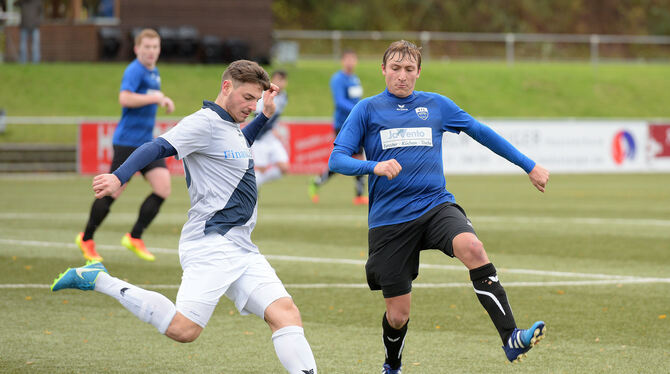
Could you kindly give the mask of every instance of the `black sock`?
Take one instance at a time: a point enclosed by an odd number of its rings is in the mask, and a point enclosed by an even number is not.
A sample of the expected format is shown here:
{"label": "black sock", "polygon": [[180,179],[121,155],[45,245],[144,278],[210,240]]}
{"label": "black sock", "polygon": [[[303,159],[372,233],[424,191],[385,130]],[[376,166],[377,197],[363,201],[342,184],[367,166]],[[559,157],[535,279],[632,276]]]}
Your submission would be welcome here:
{"label": "black sock", "polygon": [[329,170],[325,170],[319,177],[315,179],[315,182],[317,186],[320,186],[328,181],[331,176],[335,174],[335,173]]}
{"label": "black sock", "polygon": [[361,175],[357,175],[359,176],[355,176],[356,180],[356,196],[359,197],[363,195],[364,183],[363,176]]}
{"label": "black sock", "polygon": [[498,331],[501,338],[504,344],[516,326],[513,314],[507,299],[506,292],[498,280],[496,270],[491,262],[478,268],[470,270],[470,277],[473,283],[474,289],[481,304],[485,308]]}
{"label": "black sock", "polygon": [[140,208],[138,219],[130,233],[131,237],[139,239],[142,236],[143,232],[156,216],[158,214],[160,207],[164,200],[165,199],[153,193],[147,197],[143,203]]}
{"label": "black sock", "polygon": [[385,363],[395,370],[399,369],[401,365],[402,351],[409,321],[407,321],[403,327],[399,329],[392,328],[386,318],[386,314],[385,312],[382,320],[383,334],[383,341],[385,346],[386,356]]}
{"label": "black sock", "polygon": [[111,204],[116,200],[110,196],[106,196],[95,200],[92,205],[90,212],[89,219],[86,225],[84,232],[83,238],[82,240],[86,241],[92,239],[95,232],[98,227],[102,222],[109,212]]}

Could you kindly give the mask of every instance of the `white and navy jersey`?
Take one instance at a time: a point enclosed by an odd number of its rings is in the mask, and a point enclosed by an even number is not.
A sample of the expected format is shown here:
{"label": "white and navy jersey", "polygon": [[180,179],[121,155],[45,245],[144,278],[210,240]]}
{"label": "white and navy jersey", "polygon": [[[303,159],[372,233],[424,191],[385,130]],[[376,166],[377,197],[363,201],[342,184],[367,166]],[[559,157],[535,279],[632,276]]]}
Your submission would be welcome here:
{"label": "white and navy jersey", "polygon": [[184,118],[173,128],[161,136],[176,149],[178,159],[183,160],[185,175],[191,203],[187,221],[183,227],[180,243],[198,239],[212,232],[217,232],[243,248],[258,253],[258,249],[251,241],[250,236],[256,222],[257,192],[253,161],[249,145],[239,126],[223,109],[213,102],[205,101],[202,109]]}
{"label": "white and navy jersey", "polygon": [[[275,112],[268,120],[258,133],[255,139],[260,139],[266,134],[271,131],[278,122],[279,117],[281,116],[288,102],[288,96],[286,91],[282,91],[275,96],[273,100],[275,104]],[[262,113],[264,107],[264,103],[262,97],[257,104],[256,113]]]}
{"label": "white and navy jersey", "polygon": [[[435,93],[415,91],[408,97],[398,98],[387,90],[375,96],[364,99],[356,105],[346,120],[335,141],[335,146],[329,162],[330,170],[347,175],[369,174],[369,216],[368,223],[370,228],[410,221],[419,217],[439,204],[455,201],[454,197],[445,187],[442,159],[442,135],[446,132],[458,133],[462,131],[493,151],[530,173],[535,163],[487,126],[477,121],[448,98]],[[403,170],[392,180],[372,174],[376,162],[397,159]],[[364,147],[368,162],[348,157],[357,152],[360,146]]]}

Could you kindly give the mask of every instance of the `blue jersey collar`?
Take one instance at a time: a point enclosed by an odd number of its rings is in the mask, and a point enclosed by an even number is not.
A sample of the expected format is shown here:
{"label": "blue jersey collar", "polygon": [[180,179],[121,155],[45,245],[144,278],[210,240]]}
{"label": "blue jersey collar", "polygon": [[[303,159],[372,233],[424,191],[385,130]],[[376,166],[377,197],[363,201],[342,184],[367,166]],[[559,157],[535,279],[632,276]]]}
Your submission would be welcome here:
{"label": "blue jersey collar", "polygon": [[394,95],[388,91],[388,88],[386,88],[383,93],[384,95],[393,101],[400,102],[408,102],[413,100],[416,96],[416,91],[412,91],[412,92],[409,96],[402,98],[398,97]]}
{"label": "blue jersey collar", "polygon": [[236,123],[230,114],[227,113],[224,109],[214,102],[206,100],[203,100],[203,104],[202,108],[205,109],[205,108],[213,110],[216,113],[225,121],[231,122],[232,123]]}

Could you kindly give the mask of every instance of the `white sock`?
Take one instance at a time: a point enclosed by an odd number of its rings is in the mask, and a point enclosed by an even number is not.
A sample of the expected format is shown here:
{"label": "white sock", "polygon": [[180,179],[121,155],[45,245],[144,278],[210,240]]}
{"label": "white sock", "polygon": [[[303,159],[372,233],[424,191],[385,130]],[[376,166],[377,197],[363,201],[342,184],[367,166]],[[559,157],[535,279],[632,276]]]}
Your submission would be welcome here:
{"label": "white sock", "polygon": [[317,369],[313,354],[304,334],[303,328],[298,326],[287,326],[276,331],[272,334],[272,338],[277,356],[282,364],[290,374],[317,374]]}
{"label": "white sock", "polygon": [[258,174],[256,180],[259,187],[263,184],[279,178],[283,175],[281,171],[278,167],[275,166],[268,169],[264,172]]}
{"label": "white sock", "polygon": [[176,312],[175,306],[171,301],[161,294],[143,289],[116,278],[104,272],[100,272],[95,284],[94,290],[115,298],[128,310],[141,320],[151,324],[158,329],[161,334],[165,333]]}

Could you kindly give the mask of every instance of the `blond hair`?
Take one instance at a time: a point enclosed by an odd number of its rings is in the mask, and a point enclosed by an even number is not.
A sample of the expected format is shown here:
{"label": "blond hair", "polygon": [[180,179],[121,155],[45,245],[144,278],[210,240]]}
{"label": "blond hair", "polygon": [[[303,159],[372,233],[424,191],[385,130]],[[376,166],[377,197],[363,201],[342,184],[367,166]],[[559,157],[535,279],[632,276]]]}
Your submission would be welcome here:
{"label": "blond hair", "polygon": [[419,69],[421,66],[421,47],[418,47],[414,44],[408,41],[402,40],[392,42],[385,52],[383,56],[382,63],[385,67],[388,60],[394,58],[397,54],[397,60],[399,61],[403,59],[404,57],[409,56],[409,58],[416,61]]}
{"label": "blond hair", "polygon": [[137,34],[134,41],[135,45],[136,46],[140,45],[143,39],[148,38],[158,38],[160,41],[160,36],[157,31],[153,30],[155,29],[146,28],[146,29],[141,30],[141,32]]}

